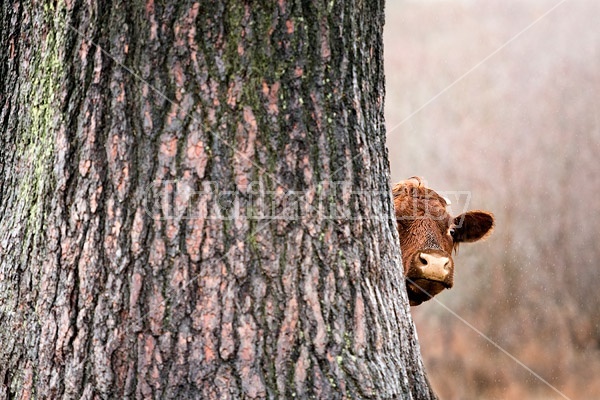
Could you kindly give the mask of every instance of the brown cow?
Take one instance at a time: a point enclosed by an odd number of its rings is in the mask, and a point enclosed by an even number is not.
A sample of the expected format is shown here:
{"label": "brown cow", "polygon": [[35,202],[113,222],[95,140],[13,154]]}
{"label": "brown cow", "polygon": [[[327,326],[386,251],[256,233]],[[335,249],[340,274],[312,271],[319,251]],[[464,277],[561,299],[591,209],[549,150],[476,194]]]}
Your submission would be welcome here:
{"label": "brown cow", "polygon": [[451,252],[462,242],[475,242],[490,234],[494,225],[493,214],[483,211],[470,211],[453,218],[446,210],[449,201],[424,185],[422,179],[414,177],[396,184],[393,190],[394,202],[408,296],[412,307],[430,299],[442,291],[453,286],[454,265]]}

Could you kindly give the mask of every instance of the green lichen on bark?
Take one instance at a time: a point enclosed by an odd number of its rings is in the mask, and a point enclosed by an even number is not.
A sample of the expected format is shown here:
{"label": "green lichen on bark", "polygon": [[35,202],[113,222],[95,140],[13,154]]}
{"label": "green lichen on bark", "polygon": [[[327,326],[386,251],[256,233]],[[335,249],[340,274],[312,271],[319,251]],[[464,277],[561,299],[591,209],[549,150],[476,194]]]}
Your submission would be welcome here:
{"label": "green lichen on bark", "polygon": [[29,244],[22,247],[23,251],[22,257],[26,260],[32,247],[37,249],[37,242],[43,233],[44,204],[53,187],[52,174],[54,158],[55,130],[59,128],[61,121],[61,106],[60,93],[64,72],[63,52],[65,45],[65,25],[57,11],[62,6],[60,1],[56,6],[45,4],[41,17],[44,26],[50,26],[50,29],[44,29],[39,33],[41,41],[38,48],[39,56],[33,58],[28,79],[28,90],[21,93],[20,103],[27,106],[27,112],[22,119],[17,144],[17,156],[21,161],[23,170],[17,191],[20,205],[26,214],[25,242]]}
{"label": "green lichen on bark", "polygon": [[[2,78],[3,115],[0,160],[1,170],[0,218],[3,222],[0,231],[0,342],[4,345],[0,355],[0,363],[7,366],[0,379],[7,384],[0,387],[0,397],[27,396],[35,398],[36,392],[32,386],[36,375],[33,360],[38,356],[34,349],[39,338],[40,319],[37,298],[40,290],[42,262],[49,253],[46,241],[47,214],[55,185],[53,173],[55,154],[56,132],[62,124],[61,83],[64,79],[63,54],[67,29],[57,11],[62,8],[62,2],[53,5],[47,2],[39,6],[17,2],[1,6],[3,30],[8,20],[14,24],[2,33],[10,41],[9,50],[1,59],[2,71],[7,73]],[[6,83],[10,83],[11,91],[6,90]]]}

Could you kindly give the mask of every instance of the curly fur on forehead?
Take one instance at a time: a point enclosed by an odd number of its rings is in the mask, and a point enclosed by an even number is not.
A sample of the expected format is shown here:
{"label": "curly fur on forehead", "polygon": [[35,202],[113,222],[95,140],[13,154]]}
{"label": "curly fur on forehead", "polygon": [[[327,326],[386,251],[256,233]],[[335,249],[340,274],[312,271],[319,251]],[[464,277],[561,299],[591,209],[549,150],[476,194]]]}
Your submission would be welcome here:
{"label": "curly fur on forehead", "polygon": [[434,218],[443,218],[447,215],[446,208],[448,201],[433,190],[426,187],[422,179],[418,177],[413,177],[394,185],[393,192],[397,218],[408,217],[422,217],[425,213]]}

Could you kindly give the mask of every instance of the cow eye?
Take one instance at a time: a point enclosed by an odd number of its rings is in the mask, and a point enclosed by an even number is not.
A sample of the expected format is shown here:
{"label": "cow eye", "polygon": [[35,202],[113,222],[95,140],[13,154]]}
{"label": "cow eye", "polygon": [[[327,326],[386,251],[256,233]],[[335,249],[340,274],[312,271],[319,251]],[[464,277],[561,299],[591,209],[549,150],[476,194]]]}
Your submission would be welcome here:
{"label": "cow eye", "polygon": [[449,228],[448,232],[451,237],[452,235],[453,239],[455,235],[455,229],[453,228]]}

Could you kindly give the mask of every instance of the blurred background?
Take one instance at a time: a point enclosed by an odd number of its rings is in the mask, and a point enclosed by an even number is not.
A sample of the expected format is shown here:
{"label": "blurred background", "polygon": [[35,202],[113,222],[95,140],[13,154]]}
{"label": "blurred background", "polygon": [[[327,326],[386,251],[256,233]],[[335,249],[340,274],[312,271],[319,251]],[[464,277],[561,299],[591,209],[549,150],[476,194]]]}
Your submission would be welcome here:
{"label": "blurred background", "polygon": [[385,50],[387,88],[386,115],[392,178],[394,182],[416,175],[424,177],[430,187],[442,191],[472,191],[470,208],[494,211],[497,220],[495,232],[486,242],[461,246],[456,258],[455,287],[436,297],[444,306],[432,301],[412,309],[429,377],[441,399],[565,399],[469,327],[466,321],[534,371],[570,399],[600,399],[600,0],[482,0],[408,1],[388,0],[386,7]]}

